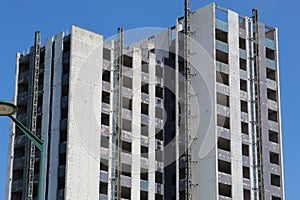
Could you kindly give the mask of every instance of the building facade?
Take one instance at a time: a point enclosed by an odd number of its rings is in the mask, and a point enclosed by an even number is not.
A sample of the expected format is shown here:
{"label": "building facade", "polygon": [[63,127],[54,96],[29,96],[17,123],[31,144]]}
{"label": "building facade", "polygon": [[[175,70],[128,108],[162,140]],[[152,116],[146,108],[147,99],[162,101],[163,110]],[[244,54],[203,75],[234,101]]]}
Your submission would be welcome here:
{"label": "building facade", "polygon": [[[70,34],[60,33],[47,39],[44,46],[40,46],[39,51],[33,47],[28,54],[17,54],[14,104],[18,104],[17,118],[29,127],[36,121],[36,134],[45,141],[42,184],[42,199],[113,199],[117,197],[124,199],[222,199],[246,200],[250,199],[279,200],[284,199],[284,185],[281,136],[277,29],[258,22],[256,9],[250,18],[212,4],[189,13],[188,38],[184,36],[184,17],[177,18],[175,25],[151,36],[123,47],[121,30],[119,40],[104,40],[102,35],[73,26]],[[32,148],[30,143],[13,124],[10,133],[8,161],[6,199],[35,199],[37,194],[39,163],[39,153]],[[33,99],[34,95],[38,96],[36,118],[32,118]],[[38,76],[33,72],[38,62]],[[33,191],[29,188],[32,181]]]}

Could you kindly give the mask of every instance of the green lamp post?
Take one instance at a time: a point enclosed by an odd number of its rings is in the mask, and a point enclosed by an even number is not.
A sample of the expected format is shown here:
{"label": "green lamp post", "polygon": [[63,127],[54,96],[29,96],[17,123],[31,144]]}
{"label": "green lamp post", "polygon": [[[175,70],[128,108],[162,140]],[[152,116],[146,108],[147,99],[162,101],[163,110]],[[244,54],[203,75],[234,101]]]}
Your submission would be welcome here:
{"label": "green lamp post", "polygon": [[39,169],[40,167],[39,173],[38,192],[38,200],[41,200],[41,187],[42,173],[43,153],[44,141],[39,138],[33,133],[24,125],[18,120],[13,116],[17,111],[17,106],[9,102],[5,101],[0,101],[0,116],[8,116],[16,125],[30,140],[39,150],[40,152],[40,158]]}

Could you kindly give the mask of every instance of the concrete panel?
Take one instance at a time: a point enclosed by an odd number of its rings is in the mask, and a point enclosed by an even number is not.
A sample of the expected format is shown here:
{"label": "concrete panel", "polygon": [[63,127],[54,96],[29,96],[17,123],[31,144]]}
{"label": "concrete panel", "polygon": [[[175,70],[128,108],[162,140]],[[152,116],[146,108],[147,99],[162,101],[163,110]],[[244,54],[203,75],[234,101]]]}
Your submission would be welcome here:
{"label": "concrete panel", "polygon": [[42,123],[41,132],[42,136],[42,140],[44,140],[44,152],[43,169],[42,186],[41,184],[42,195],[42,199],[46,199],[45,194],[46,194],[47,182],[46,180],[47,176],[48,156],[49,152],[48,152],[50,128],[49,128],[51,117],[50,113],[51,91],[51,79],[52,73],[51,75],[52,65],[52,49],[53,37],[51,37],[46,40],[45,47],[45,51],[44,72],[44,77],[43,94]]}
{"label": "concrete panel", "polygon": [[229,54],[229,76],[230,94],[229,98],[230,106],[230,121],[231,143],[231,162],[232,184],[232,199],[243,199],[243,180],[240,178],[243,177],[242,166],[242,145],[241,122],[241,117],[240,92],[240,79],[239,56],[239,29],[238,14],[229,10],[228,11],[228,32]]}
{"label": "concrete panel", "polygon": [[154,200],[155,198],[155,156],[156,148],[155,141],[156,143],[155,137],[156,133],[155,126],[155,88],[156,84],[155,79],[156,59],[154,54],[150,53],[149,54],[149,145],[148,152],[149,150],[148,157],[149,161],[148,178],[148,199],[150,200]]}
{"label": "concrete panel", "polygon": [[54,58],[53,74],[52,97],[52,108],[51,131],[50,152],[51,152],[50,156],[49,175],[49,186],[48,199],[54,199],[56,198],[58,179],[59,152],[60,129],[61,111],[61,89],[62,67],[63,41],[64,33],[60,33],[55,36],[54,41],[55,42],[54,51],[55,52],[53,56]]}
{"label": "concrete panel", "polygon": [[133,89],[132,98],[132,162],[133,164],[131,168],[132,170],[131,174],[132,178],[131,189],[131,199],[140,200],[140,184],[141,162],[141,49],[137,48],[133,48],[133,74],[132,85]]}
{"label": "concrete panel", "polygon": [[[16,127],[13,122],[10,122],[10,127],[8,141],[8,147],[7,164],[6,181],[5,200],[10,200],[11,198],[12,183],[13,177],[13,173],[12,175],[13,170],[14,152],[15,135],[16,131]],[[15,82],[14,93],[13,102],[16,106],[17,104],[18,93],[18,89],[19,65],[19,60],[22,54],[18,53],[16,55],[15,78]]]}
{"label": "concrete panel", "polygon": [[66,176],[65,199],[79,200],[84,199],[99,200],[100,166],[100,146],[101,124],[101,94],[102,70],[103,36],[72,26],[71,39],[70,72],[69,101],[68,124],[68,136],[66,162]]}
{"label": "concrete panel", "polygon": [[191,51],[190,62],[193,67],[191,73],[195,76],[191,79],[191,83],[193,90],[191,100],[191,110],[192,120],[191,124],[192,136],[195,138],[192,145],[192,160],[197,162],[192,165],[192,181],[193,185],[191,189],[193,199],[206,200],[216,200],[218,196],[217,181],[217,165],[216,167],[217,154],[216,145],[217,131],[215,127],[216,115],[216,106],[215,108],[216,97],[215,93],[216,87],[215,83],[216,79],[215,46],[215,5],[214,3],[197,10],[191,15],[191,32],[193,33],[191,37]]}

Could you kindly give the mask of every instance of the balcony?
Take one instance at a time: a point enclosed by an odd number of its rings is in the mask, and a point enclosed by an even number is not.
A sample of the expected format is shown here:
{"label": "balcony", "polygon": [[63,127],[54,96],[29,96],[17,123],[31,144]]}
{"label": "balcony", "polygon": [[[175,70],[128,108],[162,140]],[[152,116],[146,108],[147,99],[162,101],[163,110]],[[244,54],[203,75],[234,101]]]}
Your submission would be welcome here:
{"label": "balcony", "polygon": [[275,61],[270,59],[266,58],[266,67],[271,69],[276,70],[276,65]]}
{"label": "balcony", "polygon": [[229,51],[228,48],[229,50],[228,43],[223,42],[219,40],[216,40],[216,49],[222,51],[226,53],[230,52]]}
{"label": "balcony", "polygon": [[221,20],[217,19],[215,19],[215,24],[216,28],[225,32],[228,32],[228,23],[225,22]]}

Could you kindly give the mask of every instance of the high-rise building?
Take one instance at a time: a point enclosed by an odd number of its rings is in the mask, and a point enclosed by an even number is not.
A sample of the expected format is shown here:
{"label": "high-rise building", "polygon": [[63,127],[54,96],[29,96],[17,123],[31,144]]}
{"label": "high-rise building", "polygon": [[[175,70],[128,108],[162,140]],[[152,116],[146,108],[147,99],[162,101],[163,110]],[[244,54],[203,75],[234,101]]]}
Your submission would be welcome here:
{"label": "high-rise building", "polygon": [[[73,26],[70,34],[60,33],[47,39],[44,45],[40,45],[38,32],[35,42],[29,53],[17,54],[14,103],[19,107],[16,117],[28,127],[35,127],[37,136],[41,137],[45,142],[41,181],[42,199],[54,200],[74,199],[148,199],[243,200],[284,200],[284,190],[281,135],[277,29],[259,22],[255,8],[250,18],[212,4],[191,12],[187,7],[185,16],[176,19],[176,25],[125,46],[128,36],[131,40],[139,35],[125,32],[120,28],[116,39],[104,40],[102,35]],[[39,153],[22,133],[12,124],[10,133],[7,178],[6,199],[35,199],[37,195],[37,188],[39,176]],[[145,27],[144,32],[151,31]]]}

